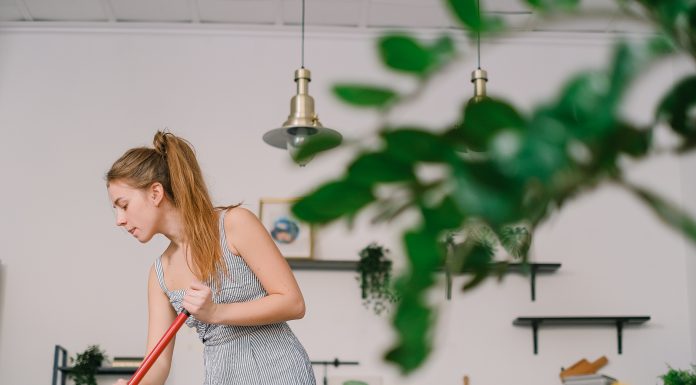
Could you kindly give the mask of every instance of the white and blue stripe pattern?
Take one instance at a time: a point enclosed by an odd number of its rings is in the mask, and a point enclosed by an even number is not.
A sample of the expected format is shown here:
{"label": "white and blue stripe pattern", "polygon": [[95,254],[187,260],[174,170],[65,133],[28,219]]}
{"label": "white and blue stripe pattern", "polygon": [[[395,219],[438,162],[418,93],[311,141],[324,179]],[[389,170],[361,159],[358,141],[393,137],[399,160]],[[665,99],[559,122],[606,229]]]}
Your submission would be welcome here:
{"label": "white and blue stripe pattern", "polygon": [[[249,326],[235,326],[202,323],[192,316],[186,322],[187,326],[197,329],[200,340],[204,343],[205,385],[315,385],[316,383],[310,361],[303,347],[289,327],[285,322],[267,325]],[[220,234],[223,257],[229,270],[229,275],[220,277],[222,290],[213,290],[215,303],[225,303],[251,301],[267,295],[258,279],[240,256],[232,254],[227,245],[224,230],[224,211],[220,216]],[[156,274],[160,285],[178,314],[184,309],[181,304],[185,290],[168,290],[165,284],[161,257],[155,261]]]}

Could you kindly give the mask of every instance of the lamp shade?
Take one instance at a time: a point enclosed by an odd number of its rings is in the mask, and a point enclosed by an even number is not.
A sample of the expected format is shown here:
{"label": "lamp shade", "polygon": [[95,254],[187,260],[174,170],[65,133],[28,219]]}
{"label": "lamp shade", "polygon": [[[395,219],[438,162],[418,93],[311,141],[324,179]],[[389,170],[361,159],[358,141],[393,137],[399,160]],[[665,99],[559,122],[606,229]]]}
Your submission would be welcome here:
{"label": "lamp shade", "polygon": [[263,140],[271,146],[288,150],[295,161],[304,166],[310,159],[301,160],[297,156],[300,149],[306,146],[312,146],[312,153],[323,151],[338,146],[342,140],[342,135],[335,130],[323,126],[319,120],[314,108],[314,99],[308,94],[308,86],[311,79],[311,74],[309,70],[303,67],[295,71],[295,81],[297,85],[297,93],[292,97],[290,105],[290,113],[287,119],[280,128],[273,129],[263,134]]}

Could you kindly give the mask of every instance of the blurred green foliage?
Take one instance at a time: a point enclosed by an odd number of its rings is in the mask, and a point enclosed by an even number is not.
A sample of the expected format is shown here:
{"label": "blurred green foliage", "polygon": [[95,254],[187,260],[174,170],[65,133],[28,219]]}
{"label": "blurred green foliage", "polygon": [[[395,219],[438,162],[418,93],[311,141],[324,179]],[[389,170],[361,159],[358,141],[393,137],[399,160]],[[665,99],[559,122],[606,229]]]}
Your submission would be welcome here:
{"label": "blurred green foliage", "polygon": [[[318,186],[292,207],[295,215],[316,225],[353,217],[369,206],[377,209],[377,220],[390,221],[407,211],[419,213],[420,223],[403,234],[408,268],[394,282],[399,299],[392,323],[400,339],[386,354],[386,359],[397,364],[405,374],[422,365],[432,348],[431,336],[435,313],[426,300],[427,291],[434,285],[436,271],[445,267],[455,273],[466,271],[474,274],[464,287],[470,289],[497,273],[492,266],[493,248],[499,244],[512,256],[525,262],[534,229],[568,200],[605,182],[623,186],[650,207],[662,221],[696,241],[696,223],[675,205],[642,187],[631,185],[624,178],[622,157],[645,158],[651,155],[653,131],[660,123],[669,126],[683,141],[671,151],[679,153],[692,149],[696,143],[696,74],[677,80],[655,108],[655,119],[650,125],[637,125],[618,113],[627,90],[650,65],[670,54],[681,53],[696,58],[696,3],[692,0],[641,0],[618,2],[629,12],[637,5],[657,32],[642,42],[618,40],[607,68],[577,73],[561,86],[555,98],[526,112],[501,99],[489,98],[476,102],[462,101],[459,119],[447,127],[383,126],[378,131],[381,147],[357,154],[341,177]],[[436,74],[460,56],[450,35],[425,42],[409,34],[401,32],[382,35],[377,43],[379,57],[388,69],[415,79],[421,88]],[[334,85],[334,94],[345,103],[356,108],[369,108],[385,113],[393,107],[419,93],[405,94],[394,89],[355,82]],[[445,5],[470,33],[507,33],[502,19],[478,12],[476,0],[445,0]],[[580,0],[525,0],[527,6],[542,14],[577,12]],[[423,180],[418,171],[423,165],[435,165],[445,170],[441,178]],[[467,234],[466,241],[448,254],[445,239],[452,233]],[[403,194],[381,194],[385,186]],[[308,147],[305,155],[315,152],[321,146]]]}

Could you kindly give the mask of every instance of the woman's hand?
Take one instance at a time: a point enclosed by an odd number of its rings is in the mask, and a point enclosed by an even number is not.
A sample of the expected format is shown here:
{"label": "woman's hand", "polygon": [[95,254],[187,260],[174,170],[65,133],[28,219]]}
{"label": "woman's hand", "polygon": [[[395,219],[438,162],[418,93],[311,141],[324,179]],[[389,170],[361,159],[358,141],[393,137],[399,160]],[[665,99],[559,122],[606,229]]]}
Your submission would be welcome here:
{"label": "woman's hand", "polygon": [[183,299],[182,304],[185,309],[198,320],[207,323],[217,323],[216,312],[217,314],[218,305],[213,302],[212,293],[211,289],[199,281],[193,281],[187,290]]}
{"label": "woman's hand", "polygon": [[120,379],[113,384],[114,385],[128,385],[128,381],[127,381],[123,379]]}

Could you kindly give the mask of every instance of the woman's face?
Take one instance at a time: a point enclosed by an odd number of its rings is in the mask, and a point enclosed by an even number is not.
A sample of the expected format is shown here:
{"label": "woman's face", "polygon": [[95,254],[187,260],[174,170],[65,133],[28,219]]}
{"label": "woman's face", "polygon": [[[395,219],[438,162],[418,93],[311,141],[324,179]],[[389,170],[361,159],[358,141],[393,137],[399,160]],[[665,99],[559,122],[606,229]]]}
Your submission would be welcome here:
{"label": "woman's face", "polygon": [[155,227],[158,211],[156,197],[146,189],[140,189],[134,188],[122,181],[116,181],[110,182],[107,189],[116,214],[116,225],[121,226],[138,240],[142,243],[146,243],[157,233]]}

